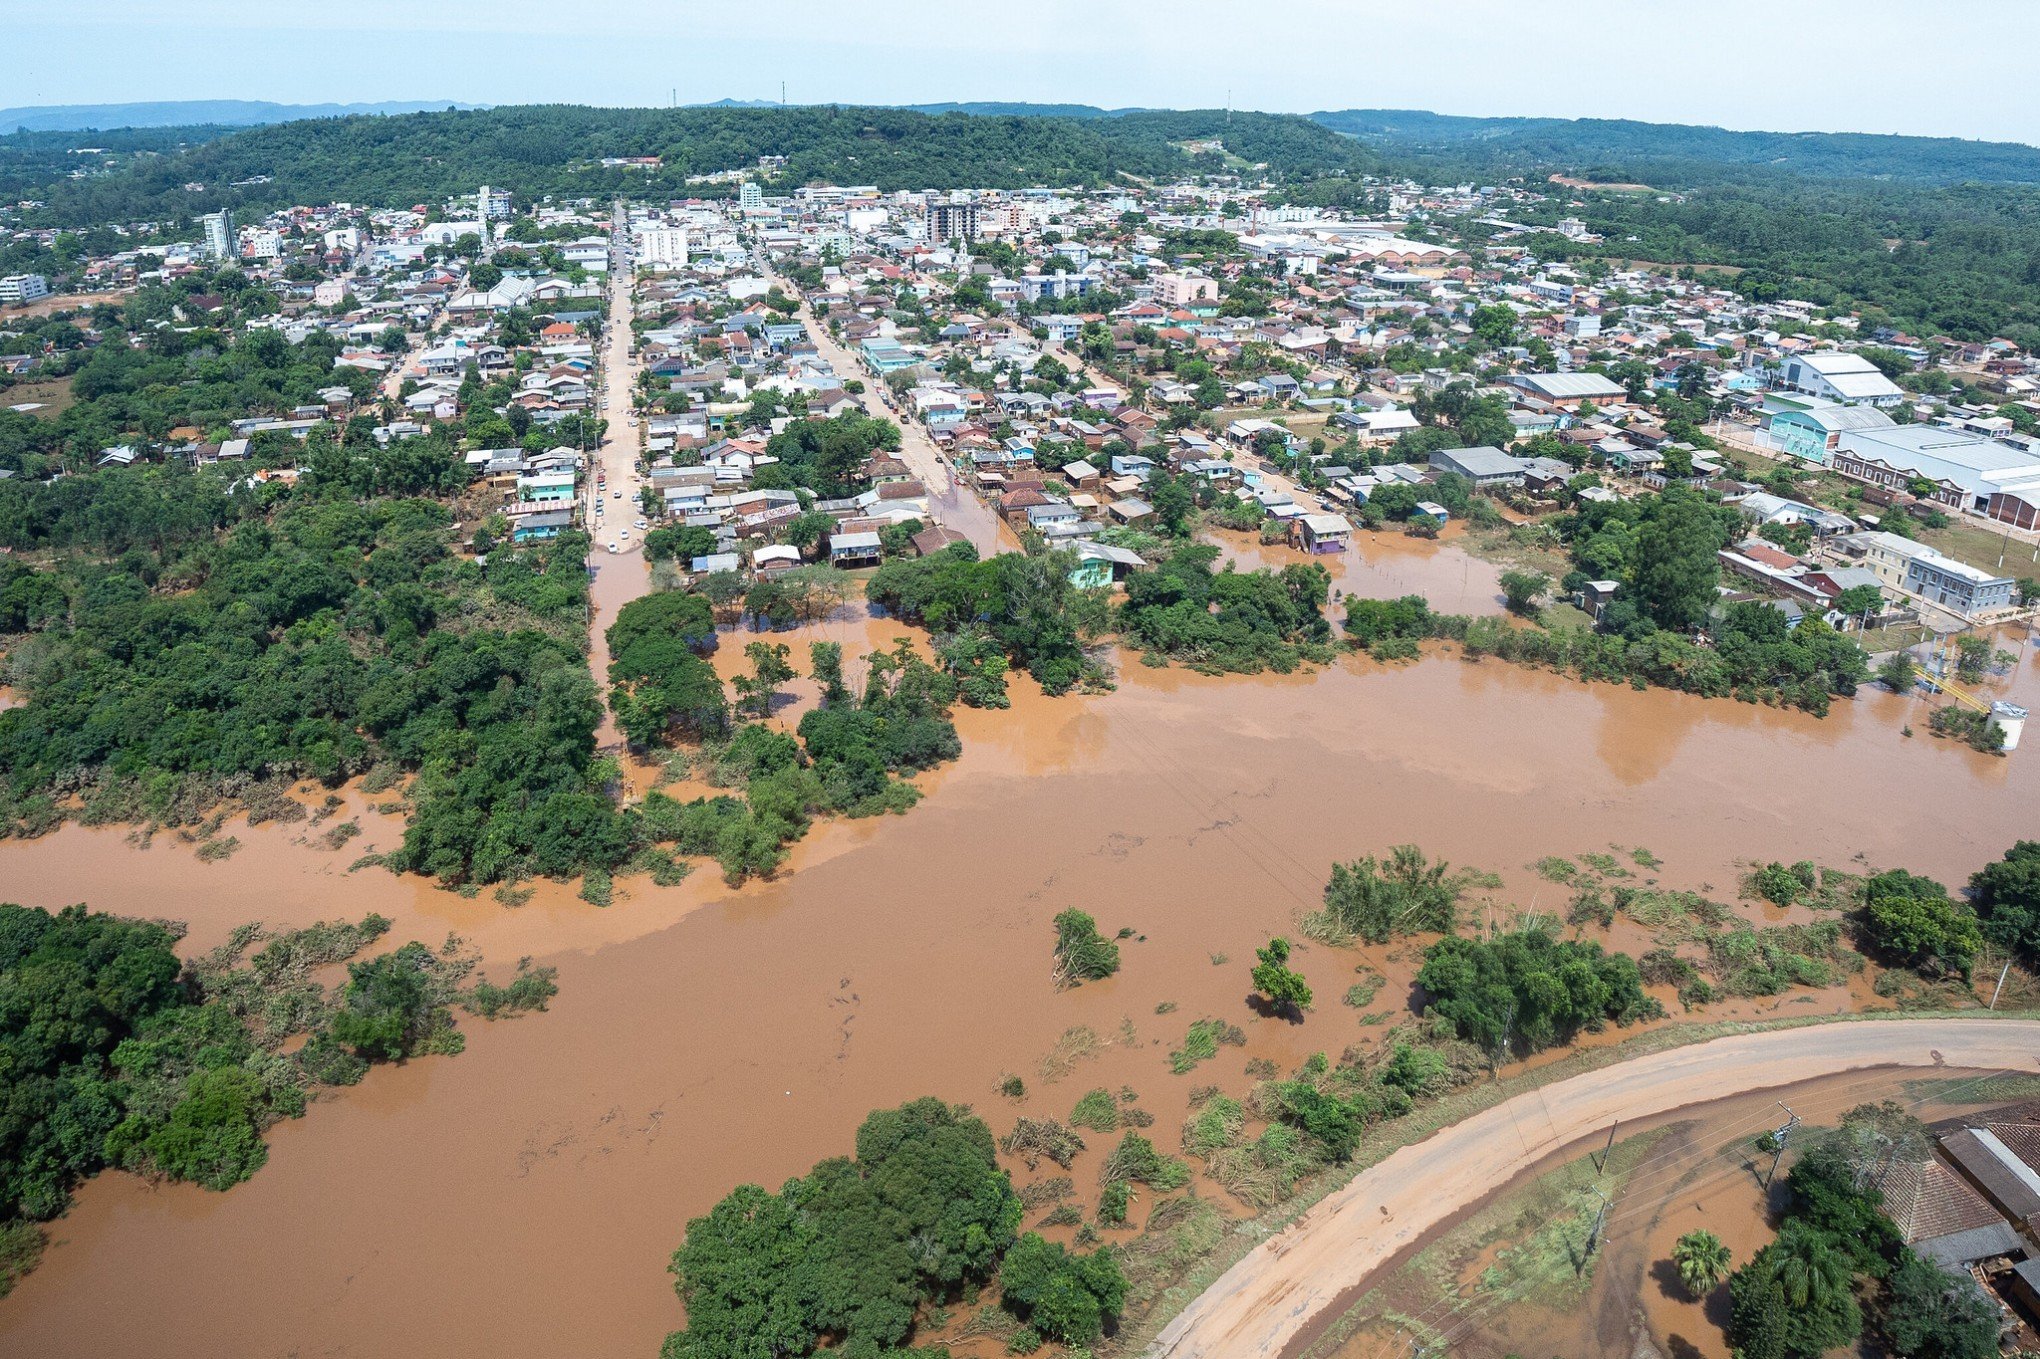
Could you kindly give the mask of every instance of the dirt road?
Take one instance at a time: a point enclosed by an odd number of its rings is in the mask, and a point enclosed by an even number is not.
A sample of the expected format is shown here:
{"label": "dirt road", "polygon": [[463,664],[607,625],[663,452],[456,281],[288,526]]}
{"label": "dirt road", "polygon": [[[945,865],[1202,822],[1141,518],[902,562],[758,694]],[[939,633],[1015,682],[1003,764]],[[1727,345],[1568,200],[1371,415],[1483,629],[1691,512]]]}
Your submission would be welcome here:
{"label": "dirt road", "polygon": [[1735,1036],[1642,1057],[1525,1093],[1390,1155],[1243,1258],[1166,1326],[1149,1352],[1151,1359],[1279,1357],[1304,1333],[1309,1322],[1422,1234],[1507,1185],[1517,1175],[1556,1151],[1605,1133],[1613,1122],[1653,1116],[1732,1093],[1782,1086],[1845,1070],[1888,1066],[2034,1070],[2040,1066],[2040,1020],[1859,1021]]}

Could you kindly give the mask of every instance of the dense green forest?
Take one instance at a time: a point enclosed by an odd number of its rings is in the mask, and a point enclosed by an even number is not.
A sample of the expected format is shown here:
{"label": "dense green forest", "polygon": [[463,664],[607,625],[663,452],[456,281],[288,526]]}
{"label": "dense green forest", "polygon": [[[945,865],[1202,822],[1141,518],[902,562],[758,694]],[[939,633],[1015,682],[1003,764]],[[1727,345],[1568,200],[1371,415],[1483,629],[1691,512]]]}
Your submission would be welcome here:
{"label": "dense green forest", "polygon": [[[415,942],[365,961],[355,957],[389,930],[379,916],[270,935],[254,924],[237,930],[227,943],[187,965],[173,951],[183,926],[122,918],[74,906],[57,913],[0,903],[0,1157],[0,1296],[34,1261],[43,1237],[36,1224],[62,1214],[77,1183],[109,1165],[224,1190],[254,1174],[267,1160],[263,1132],[278,1120],[302,1116],[317,1087],[354,1084],[372,1063],[462,1050],[456,1008],[489,1018],[544,1006],[556,990],[551,969],[520,968],[507,987],[470,979],[477,960],[453,941],[437,952]],[[316,969],[348,962],[348,980],[330,988],[312,977]]]}
{"label": "dense green forest", "polygon": [[1683,188],[1755,178],[1880,178],[1929,184],[1982,183],[2040,183],[2040,148],[2017,143],[1853,133],[1737,131],[1714,127],[1618,120],[1511,117],[1463,117],[1409,110],[1352,109],[1312,113],[1311,121],[1361,140],[1402,164],[1420,164],[1444,180],[1512,177],[1539,170],[1609,181],[1644,181],[1660,187]]}
{"label": "dense green forest", "polygon": [[182,824],[227,798],[288,815],[279,789],[297,778],[333,781],[375,769],[381,787],[417,771],[411,823],[390,864],[459,882],[572,871],[605,851],[613,809],[594,767],[594,732],[601,710],[585,660],[587,539],[575,533],[533,548],[496,547],[483,562],[458,556],[448,507],[426,496],[465,476],[444,440],[420,440],[388,450],[314,437],[296,485],[174,465],[119,468],[43,482],[0,481],[0,543],[19,553],[0,584],[8,633],[6,675],[23,702],[0,716],[0,810],[9,829],[32,832],[67,817]]}
{"label": "dense green forest", "polygon": [[1559,199],[1521,215],[1524,221],[1553,223],[1566,212],[1578,212],[1605,241],[1599,244],[1572,244],[1554,235],[1530,238],[1541,258],[1644,259],[1672,265],[1728,264],[1743,270],[1729,285],[1758,302],[1790,296],[1847,310],[1860,309],[1871,326],[1887,321],[1912,329],[1973,340],[2005,335],[2028,345],[2040,344],[2040,188],[1967,184],[1958,191],[1920,186],[1781,180],[1758,187],[1727,186],[1676,199],[1637,194],[1587,193],[1576,209]]}
{"label": "dense green forest", "polygon": [[[756,165],[760,156],[785,156],[782,183],[871,183],[887,190],[949,185],[1000,188],[1111,183],[1126,175],[1164,177],[1226,168],[1221,155],[1193,156],[1173,143],[1221,135],[1234,154],[1284,173],[1357,172],[1375,163],[1373,154],[1357,143],[1296,117],[1238,114],[1228,123],[1222,111],[1140,114],[1109,120],[931,115],[900,110],[827,106],[762,109],[614,109],[545,105],[294,122],[234,132],[169,155],[138,160],[109,175],[51,181],[35,191],[46,207],[26,214],[31,225],[79,226],[121,221],[184,219],[224,206],[247,210],[337,201],[390,205],[430,202],[489,183],[523,195],[688,194],[687,175]],[[601,157],[662,156],[664,166],[653,172],[601,168]],[[0,167],[15,139],[0,137]]]}
{"label": "dense green forest", "polygon": [[[225,125],[201,123],[181,126],[84,131],[16,131],[0,136],[0,202],[32,196],[38,188],[66,178],[75,171],[100,172],[120,169],[147,157],[163,155],[222,136],[235,129]],[[0,112],[0,129],[11,126]]]}

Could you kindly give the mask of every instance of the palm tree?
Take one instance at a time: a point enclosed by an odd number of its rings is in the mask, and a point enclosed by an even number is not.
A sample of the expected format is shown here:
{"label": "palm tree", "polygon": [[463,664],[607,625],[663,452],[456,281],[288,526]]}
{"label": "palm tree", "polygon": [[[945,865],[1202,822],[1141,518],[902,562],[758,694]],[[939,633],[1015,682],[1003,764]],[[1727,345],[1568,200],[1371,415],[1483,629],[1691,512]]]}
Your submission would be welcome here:
{"label": "palm tree", "polygon": [[1690,1296],[1698,1300],[1712,1290],[1726,1274],[1732,1252],[1710,1231],[1699,1229],[1682,1235],[1675,1244],[1672,1259]]}
{"label": "palm tree", "polygon": [[1848,1292],[1852,1277],[1848,1264],[1825,1238],[1815,1232],[1787,1230],[1769,1249],[1768,1272],[1781,1288],[1789,1304],[1795,1308],[1823,1308],[1833,1299]]}

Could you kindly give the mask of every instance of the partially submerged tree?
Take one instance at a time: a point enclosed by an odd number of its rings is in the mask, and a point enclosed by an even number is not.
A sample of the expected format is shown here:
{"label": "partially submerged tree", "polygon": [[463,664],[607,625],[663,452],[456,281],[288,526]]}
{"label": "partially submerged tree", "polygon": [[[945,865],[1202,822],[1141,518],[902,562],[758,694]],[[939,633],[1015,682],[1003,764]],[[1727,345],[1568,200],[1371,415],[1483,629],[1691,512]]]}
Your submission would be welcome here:
{"label": "partially submerged tree", "polygon": [[1098,932],[1094,918],[1081,910],[1070,907],[1053,918],[1058,935],[1054,950],[1054,980],[1058,990],[1089,980],[1099,980],[1115,974],[1120,964],[1119,948],[1115,942],[1106,939]]}
{"label": "partially submerged tree", "polygon": [[1287,966],[1292,947],[1286,939],[1277,936],[1266,947],[1256,950],[1258,962],[1251,974],[1255,991],[1265,998],[1272,1009],[1279,1013],[1288,1012],[1300,1017],[1312,1004],[1312,991],[1306,980],[1297,972]]}

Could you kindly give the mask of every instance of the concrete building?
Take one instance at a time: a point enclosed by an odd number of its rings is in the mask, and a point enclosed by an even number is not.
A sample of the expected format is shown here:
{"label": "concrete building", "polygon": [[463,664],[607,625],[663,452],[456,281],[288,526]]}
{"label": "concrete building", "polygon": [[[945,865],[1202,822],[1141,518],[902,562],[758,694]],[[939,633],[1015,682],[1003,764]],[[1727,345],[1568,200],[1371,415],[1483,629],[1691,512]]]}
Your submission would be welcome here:
{"label": "concrete building", "polygon": [[1468,479],[1478,489],[1492,489],[1505,486],[1519,486],[1523,483],[1525,471],[1524,461],[1492,446],[1473,447],[1434,451],[1429,457],[1429,466],[1436,471],[1455,473]]}
{"label": "concrete building", "polygon": [[222,210],[200,218],[204,236],[203,249],[209,259],[224,261],[238,258],[238,246],[235,225],[230,211]]}
{"label": "concrete building", "polygon": [[2007,493],[2040,494],[2040,453],[1941,425],[1912,425],[1840,431],[1829,464],[1839,473],[1863,481],[1917,494],[1955,509],[1990,513],[1993,499]]}
{"label": "concrete building", "polygon": [[1849,405],[1895,406],[1904,403],[1905,393],[1868,360],[1853,354],[1830,352],[1817,354],[1792,356],[1784,360],[1779,369],[1778,386]]}
{"label": "concrete building", "polygon": [[1823,466],[1829,465],[1844,433],[1892,428],[1896,422],[1875,406],[1854,406],[1816,397],[1771,398],[1766,404],[1772,407],[1762,441],[1775,450]]}
{"label": "concrete building", "polygon": [[1195,273],[1167,272],[1158,276],[1155,281],[1155,299],[1167,307],[1187,307],[1196,303],[1217,300],[1219,292],[1217,281],[1207,276]]}
{"label": "concrete building", "polygon": [[946,201],[931,201],[926,204],[924,217],[927,237],[930,241],[977,240],[980,233],[978,206],[974,201]]}
{"label": "concrete building", "polygon": [[1928,545],[1882,531],[1856,534],[1842,544],[1843,551],[1859,560],[1881,583],[1965,615],[1977,615],[2008,607],[2016,600],[2016,582],[1947,557]]}
{"label": "concrete building", "polygon": [[741,186],[739,192],[739,207],[742,212],[751,213],[763,211],[764,199],[762,187],[754,181],[747,180]]}
{"label": "concrete building", "polygon": [[30,303],[50,295],[51,291],[46,276],[34,273],[23,273],[0,277],[0,305]]}
{"label": "concrete building", "polygon": [[638,264],[650,268],[682,269],[689,264],[689,234],[686,228],[670,226],[644,226],[634,232],[635,248]]}
{"label": "concrete building", "polygon": [[1596,372],[1575,373],[1536,373],[1511,375],[1507,381],[1525,392],[1561,409],[1571,409],[1588,402],[1601,403],[1624,398],[1625,388]]}
{"label": "concrete building", "polygon": [[492,219],[508,219],[512,214],[512,196],[508,190],[493,189],[487,185],[482,185],[477,194],[476,207],[478,220],[485,222]]}

